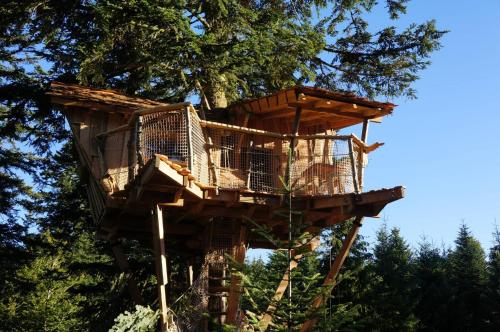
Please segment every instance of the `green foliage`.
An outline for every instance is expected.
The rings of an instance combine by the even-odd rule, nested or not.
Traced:
[[[405,14],[407,0],[388,0],[380,2],[360,0],[239,1],[235,0],[205,1],[113,0],[23,1],[5,0],[0,9],[0,186],[0,330],[24,331],[107,330],[118,313],[131,309],[131,302],[124,289],[125,276],[118,272],[106,244],[95,240],[95,231],[91,225],[83,184],[78,177],[62,114],[51,106],[45,93],[49,82],[58,80],[119,89],[128,93],[170,101],[179,101],[198,92],[198,82],[214,108],[244,97],[257,96],[296,84],[310,84],[334,89],[351,90],[365,96],[414,96],[413,83],[428,64],[431,53],[440,47],[439,41],[443,34],[432,21],[411,25],[401,31],[391,26],[375,32],[365,19],[370,12],[386,10],[389,23]],[[340,286],[334,296],[337,303],[329,307],[327,317],[335,322],[325,323],[325,330],[356,328],[369,303],[364,296],[372,289],[371,278],[380,271],[369,269],[371,263],[366,246],[360,241],[342,273]],[[282,276],[283,254],[278,254],[268,263],[260,263],[262,279],[253,268],[246,280],[249,311],[262,312],[274,290],[278,276]],[[306,308],[320,279],[317,270],[325,271],[325,260],[312,255],[303,259],[293,276],[295,324],[306,317]],[[136,243],[126,242],[125,246],[147,303],[155,297],[150,254]],[[279,306],[276,329],[283,328],[288,307]],[[124,315],[122,320],[131,322],[133,315]],[[299,230],[295,237],[300,242],[308,238],[301,238]],[[294,223],[300,224],[300,218],[295,216]]]
[[[438,331],[446,329],[446,322],[442,317],[446,317],[448,308],[447,303],[449,299],[449,291],[446,268],[447,256],[424,238],[417,251],[415,261],[415,278],[417,299],[418,303],[415,309],[415,313],[419,320],[418,328],[427,331]]]
[[[115,320],[115,325],[108,331],[111,332],[153,332],[157,330],[159,315],[159,311],[153,311],[150,307],[146,307],[138,305],[135,306],[135,311],[133,312],[126,311],[118,316]]]
[[[398,229],[394,228],[389,231],[385,225],[377,232],[377,242],[374,248],[374,257],[372,266],[374,277],[371,291],[368,297],[369,310],[368,315],[370,319],[369,325],[371,330],[375,330],[380,329],[384,331],[406,331],[415,330],[418,320],[414,313],[414,309],[416,304],[415,291],[415,285],[413,275],[413,260],[412,253],[409,247],[401,236]]]
[[[448,304],[450,308],[448,326],[454,329],[472,330],[477,329],[483,329],[487,326],[486,315],[486,299],[487,273],[485,256],[484,252],[479,243],[471,234],[467,226],[464,223],[460,228],[457,239],[455,241],[456,248],[449,255],[447,271],[449,275],[450,288],[451,296]]]
[[[488,290],[489,288],[488,296],[489,298],[488,305],[490,309],[491,307],[490,314],[491,329],[494,330],[500,329],[500,232],[498,228],[499,227],[495,227],[495,232],[493,233],[494,241],[489,253],[488,270]]]

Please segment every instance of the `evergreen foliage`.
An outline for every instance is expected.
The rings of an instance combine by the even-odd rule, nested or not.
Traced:
[[[453,329],[469,330],[480,329],[486,329],[487,325],[486,289],[487,283],[487,272],[485,256],[484,252],[479,243],[471,234],[467,226],[464,223],[460,228],[455,244],[455,249],[449,255],[447,270],[449,277],[450,300],[448,304],[450,308],[447,325]]]
[[[151,308],[137,305],[135,307],[136,310],[133,312],[126,311],[118,316],[115,320],[115,324],[108,332],[153,332],[157,330],[158,321],[159,315],[159,311],[153,311]]]
[[[488,290],[489,288],[488,296],[489,300],[488,303],[488,307],[492,309],[489,311],[490,315],[489,319],[491,324],[491,330],[495,330],[500,329],[500,230],[496,226],[493,235],[494,238],[493,245],[491,248],[489,253],[488,268]]]
[[[69,137],[61,113],[51,107],[45,93],[50,81],[57,80],[119,89],[125,92],[168,101],[179,101],[199,93],[198,82],[213,107],[217,108],[243,97],[257,96],[296,84],[309,84],[339,90],[349,90],[368,97],[416,96],[411,84],[428,64],[431,53],[439,48],[443,33],[432,21],[412,24],[402,31],[392,26],[405,12],[408,0],[351,0],[236,1],[103,0],[27,1],[4,0],[0,9],[0,208],[0,331],[104,331],[109,329],[120,312],[134,310],[125,287],[125,276],[118,271],[107,244],[96,240],[84,192],[84,183],[78,176]],[[476,242],[470,237],[457,243],[457,248],[449,257],[418,253],[415,263],[407,246],[396,231],[384,233],[372,255],[363,239],[358,240],[340,276],[340,282],[327,306],[321,312],[320,328],[325,331],[416,329],[442,329],[423,303],[433,301],[429,287],[445,286],[444,294],[453,294],[453,300],[441,308],[449,315],[463,313],[469,300],[478,301],[485,297],[480,288],[488,284],[493,306],[498,300],[498,244],[492,249],[487,268]],[[256,313],[264,311],[287,262],[283,254],[275,253],[268,262],[252,262],[245,277],[246,289],[245,308]],[[294,326],[308,317],[307,307],[314,295],[322,291],[319,284],[329,265],[329,255],[313,253],[302,260],[294,273],[293,298]],[[145,301],[152,304],[155,296],[152,260],[149,252],[134,242],[126,242],[125,246]],[[139,306],[134,313],[121,315],[113,329],[117,331],[143,326],[147,330],[155,311]],[[366,19],[369,12],[386,10],[389,25],[376,32]],[[279,304],[274,329],[285,329],[288,306]],[[484,317],[475,312],[464,317],[463,327],[474,323],[486,324]],[[337,241],[346,233],[346,224],[335,228],[329,236]],[[459,265],[462,257],[476,267],[469,271]],[[491,312],[491,321],[499,324],[498,311],[482,309]],[[425,270],[426,259],[432,259],[432,271]],[[459,281],[461,277],[472,277],[472,285]],[[441,275],[443,266],[453,274]],[[387,327],[381,315],[388,315]],[[377,301],[379,295],[389,303]]]

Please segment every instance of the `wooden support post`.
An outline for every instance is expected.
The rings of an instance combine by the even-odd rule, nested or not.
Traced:
[[[135,133],[136,137],[136,147],[135,145],[136,150],[137,162],[141,168],[144,164],[144,158],[142,148],[142,144],[143,144],[141,140],[142,136],[143,118],[143,116],[138,116],[137,120],[136,121]]]
[[[143,305],[144,301],[138,288],[137,284],[133,278],[130,268],[129,264],[123,251],[123,247],[119,241],[112,242],[110,241],[112,249],[114,255],[119,267],[120,267],[121,271],[127,275],[127,283],[129,292],[135,304],[139,305]]]
[[[128,152],[128,182],[130,182],[134,179],[135,175],[135,169],[137,164],[136,147],[136,138],[137,140],[136,126],[133,126],[129,133],[129,139],[127,144]]]
[[[241,281],[241,277],[235,274],[235,271],[231,273],[231,280],[228,299],[227,303],[226,318],[226,323],[231,325],[237,324],[238,320],[238,313],[241,291],[242,286]],[[234,258],[237,264],[243,264],[245,259],[246,249],[245,241],[246,239],[246,228],[244,225],[240,225],[239,239],[234,248]]]
[[[192,127],[191,116],[189,106],[184,109],[185,116],[186,128],[186,133],[188,158],[187,163],[189,171],[193,174],[194,172],[193,165],[193,156]]]
[[[363,221],[363,217],[356,217],[353,225],[350,231],[344,241],[341,248],[332,265],[328,274],[325,279],[323,283],[323,287],[330,287],[329,293],[335,285],[336,279],[343,264],[355,240]],[[302,326],[300,330],[301,332],[312,331],[318,319],[317,317],[313,317],[305,322]],[[326,293],[322,293],[317,296],[314,300],[311,306],[311,311],[317,309],[323,305],[325,298]]]
[[[359,191],[361,192],[363,189],[363,184],[364,172],[363,168],[364,160],[366,155],[365,151],[361,151],[359,152],[358,161],[358,181]],[[368,134],[369,120],[365,119],[363,123],[361,139],[363,143],[367,143]]]
[[[167,331],[168,317],[167,297],[166,296],[166,286],[168,282],[167,263],[165,245],[165,238],[163,216],[160,206],[156,205],[153,211],[153,224],[152,226],[154,235],[153,242],[154,242],[157,280],[159,301],[161,330],[162,332]]]
[[[355,193],[357,194],[359,193],[358,178],[357,172],[356,163],[359,160],[355,160],[354,156],[354,152],[352,139],[349,139],[348,142],[349,154],[351,166],[351,170],[353,183]]]

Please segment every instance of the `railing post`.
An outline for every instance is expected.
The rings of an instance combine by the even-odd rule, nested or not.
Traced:
[[[194,172],[193,167],[193,158],[192,137],[192,129],[190,113],[189,107],[186,107],[185,110],[186,131],[187,147],[188,159],[187,161],[188,167],[191,173],[193,173]]]
[[[351,168],[353,183],[355,193],[359,193],[358,179],[354,155],[354,151],[353,147],[352,138],[348,140],[349,153],[351,164]]]
[[[142,131],[143,117],[139,116],[136,122],[136,130],[135,128],[136,134],[136,147],[137,162],[140,166],[144,166],[144,161],[143,154],[141,150],[141,137]]]
[[[362,192],[363,191],[364,173],[363,165],[366,154],[364,150],[360,146],[360,152],[358,158],[358,165],[357,169],[358,171],[359,187],[359,191]],[[365,144],[367,143],[368,131],[369,120],[365,119],[363,123],[361,141]]]
[[[137,150],[136,149],[136,141],[137,137],[136,132],[136,126],[134,126],[130,131],[128,145],[127,143],[128,153],[128,182],[132,181],[135,175],[136,157]]]

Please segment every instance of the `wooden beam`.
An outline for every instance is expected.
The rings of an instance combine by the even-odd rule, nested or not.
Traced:
[[[168,328],[168,311],[166,291],[166,287],[168,280],[167,266],[165,244],[165,236],[162,210],[157,204],[153,211],[153,231],[154,235],[153,239],[155,251],[156,271],[158,291],[160,312],[160,328],[161,332],[166,332]]]
[[[323,283],[323,287],[328,288],[327,293],[323,292],[316,297],[313,302],[310,309],[313,311],[317,309],[323,305],[326,296],[330,294],[332,289],[335,285],[336,279],[343,264],[355,240],[363,221],[363,217],[356,217],[353,226],[347,236],[342,245],[342,246],[333,263],[328,274],[325,279]],[[304,332],[312,331],[319,317],[313,317],[305,322],[299,331]]]
[[[265,313],[259,323],[259,331],[263,332],[267,330],[268,327],[272,320],[273,315],[277,308],[278,304],[282,298],[288,286],[289,282],[289,271],[291,271],[297,267],[299,261],[303,256],[303,252],[294,256],[290,263],[290,265],[285,272],[282,278],[270,303],[267,308]],[[312,239],[309,243],[305,245],[304,250],[300,250],[301,252],[308,251],[313,251],[319,246],[320,242],[320,238],[317,236]]]
[[[236,270],[231,271],[231,278],[230,285],[229,294],[227,302],[226,319],[226,323],[233,325],[237,323],[238,319],[239,299],[240,301],[241,290],[242,286],[241,281],[241,277],[238,275]],[[237,264],[243,264],[245,259],[246,249],[246,227],[240,222],[240,229],[238,243],[235,245],[234,250],[235,253],[234,258]]]
[[[367,154],[363,151],[359,151],[358,154],[358,162],[357,166],[358,170],[358,183],[360,192],[364,191],[363,190],[364,170],[363,168],[365,158]],[[361,140],[366,146],[367,142],[369,124],[369,120],[365,119],[363,122],[362,132],[361,136]]]

